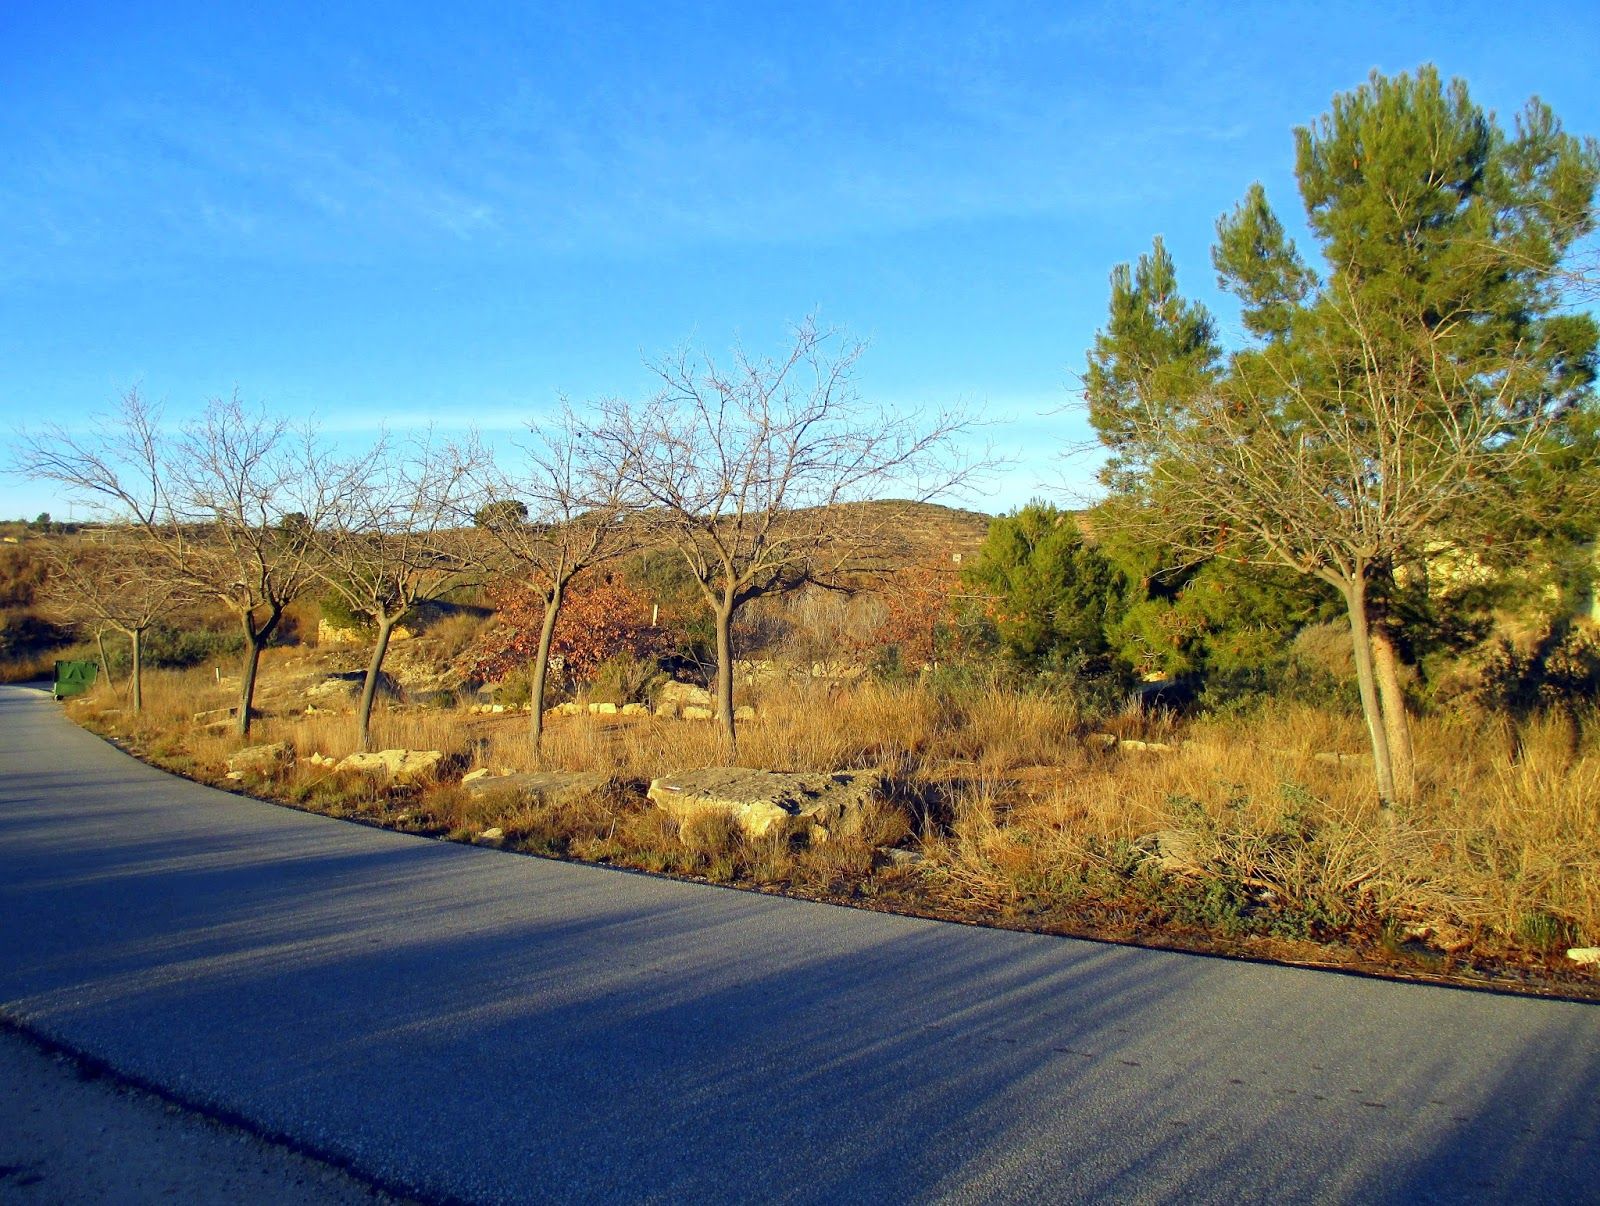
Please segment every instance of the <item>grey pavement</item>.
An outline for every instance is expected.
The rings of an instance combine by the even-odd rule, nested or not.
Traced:
[[[191,1206],[233,1206],[291,1201],[298,1206],[407,1206],[406,1201],[385,1195],[344,1172],[136,1088],[0,1026],[0,1201],[9,1206],[160,1206],[176,1202]]]
[[[0,687],[0,1012],[137,1080],[412,1193],[457,1200],[824,1201],[1318,1200],[1363,1201],[1600,1201],[1600,1007],[1401,984],[901,918],[509,855],[339,823],[171,779],[73,727],[41,692]]]

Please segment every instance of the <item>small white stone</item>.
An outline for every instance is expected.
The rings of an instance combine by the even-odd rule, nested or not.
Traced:
[[[1580,964],[1593,965],[1600,964],[1600,947],[1585,947],[1581,948],[1575,947],[1567,950],[1567,957],[1571,960]]]

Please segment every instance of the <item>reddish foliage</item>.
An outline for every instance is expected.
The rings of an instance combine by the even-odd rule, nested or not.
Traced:
[[[610,577],[577,582],[567,589],[552,639],[552,659],[559,658],[569,682],[590,682],[597,668],[614,656],[625,652],[639,658],[658,656],[673,647],[672,632],[663,624],[652,624],[650,599],[618,580]],[[515,670],[531,664],[535,658],[545,610],[543,595],[521,583],[505,582],[489,591],[500,623],[492,630],[474,664],[474,673],[486,681],[496,681]]]
[[[940,628],[950,616],[953,599],[961,584],[958,568],[947,560],[930,561],[926,560],[899,568],[887,576],[877,591],[885,616],[870,636],[868,649],[898,646],[902,664],[913,667],[933,662],[939,645]]]

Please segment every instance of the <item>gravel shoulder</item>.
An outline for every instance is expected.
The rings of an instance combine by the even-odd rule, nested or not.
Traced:
[[[0,1026],[0,1201],[27,1206],[108,1203],[130,1206],[177,1201],[202,1206],[229,1206],[243,1202],[293,1202],[316,1206],[371,1206],[403,1202],[341,1170],[231,1125],[200,1115],[105,1073],[94,1065],[45,1046],[12,1029]]]

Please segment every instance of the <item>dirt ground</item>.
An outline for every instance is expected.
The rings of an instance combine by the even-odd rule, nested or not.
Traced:
[[[230,1204],[245,1202],[290,1202],[332,1206],[401,1202],[340,1170],[234,1127],[191,1112],[140,1089],[108,1077],[66,1055],[51,1052],[24,1035],[0,1027],[0,1202],[9,1204],[158,1203]]]

